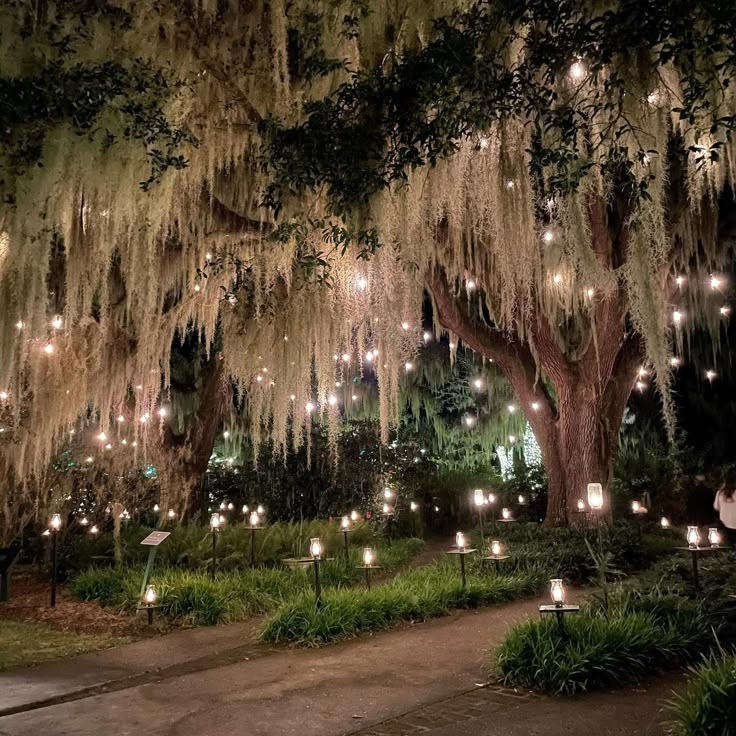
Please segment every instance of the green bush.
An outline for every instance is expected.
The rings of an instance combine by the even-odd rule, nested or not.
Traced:
[[[572,695],[595,689],[637,681],[644,676],[689,660],[712,644],[712,635],[697,604],[655,594],[651,598],[634,596],[607,612],[587,609],[566,618],[564,630],[553,620],[531,620],[512,628],[495,654],[495,669],[506,686],[521,686],[557,694]]]
[[[678,695],[670,705],[674,717],[670,732],[675,736],[729,736],[736,733],[736,654],[721,652],[709,655],[703,662],[690,668],[688,688],[684,694]]]
[[[467,589],[462,588],[455,561],[444,560],[422,568],[401,574],[388,583],[369,590],[328,590],[323,595],[323,607],[317,611],[313,594],[307,594],[280,607],[266,623],[261,635],[266,641],[291,641],[313,646],[370,631],[385,629],[403,622],[424,620],[442,615],[453,609],[470,608],[516,599],[538,593],[544,586],[547,576],[542,570],[535,568],[509,575],[494,575],[471,564],[468,572]]]
[[[272,612],[281,604],[299,598],[312,588],[312,568],[286,569],[281,567],[220,571],[214,581],[207,572],[195,572],[169,567],[162,569],[157,563],[151,579],[158,592],[161,613],[168,618],[190,622],[199,625],[212,625],[222,622],[232,622]],[[76,576],[71,583],[72,596],[82,600],[93,600],[103,605],[133,612],[139,604],[143,569],[139,567],[125,567],[118,569],[93,567]],[[360,559],[360,550],[353,547],[349,564],[342,556],[322,562],[323,583],[327,588],[348,586],[360,579],[360,571],[356,569]],[[406,562],[424,546],[420,539],[395,540],[391,546],[377,547],[376,552],[383,570],[389,571]]]

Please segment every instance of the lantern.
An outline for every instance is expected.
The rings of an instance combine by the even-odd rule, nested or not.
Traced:
[[[718,548],[720,544],[720,534],[717,528],[713,527],[714,528],[709,528],[708,537],[709,542],[712,548]]]
[[[319,538],[312,538],[310,541],[310,553],[313,558],[317,560],[320,560],[322,550],[321,543]]]
[[[348,530],[350,525],[350,520],[348,516],[344,515],[341,520],[341,529],[344,530]]]
[[[665,517],[663,516],[660,520],[660,527],[664,529],[669,528],[670,524],[669,520]]]
[[[578,512],[583,512],[585,509],[585,504],[583,500],[582,499],[578,499],[577,504],[577,508]]]
[[[699,544],[700,538],[697,526],[688,526],[687,531],[687,538],[688,546],[692,549],[697,549]]]
[[[511,520],[511,510],[508,508],[504,507],[502,510],[502,516],[503,520],[507,520],[507,521]]]
[[[220,528],[222,521],[220,514],[216,513],[212,513],[210,521],[210,525],[213,531],[217,531]]]
[[[474,492],[474,502],[477,507],[482,507],[485,503],[484,493],[482,489],[476,489]]]
[[[256,528],[258,526],[259,522],[259,515],[257,511],[253,511],[250,515],[249,521],[252,528]]]
[[[491,552],[494,557],[500,556],[502,551],[501,543],[497,540],[491,541]]]
[[[559,607],[563,606],[565,598],[565,593],[562,579],[550,579],[550,592],[553,603]]]
[[[460,551],[464,551],[466,547],[466,540],[464,534],[461,532],[456,532],[456,546]]]
[[[52,517],[49,524],[50,528],[54,531],[59,531],[62,525],[61,515],[55,512]]]
[[[592,510],[600,510],[603,505],[603,489],[601,483],[588,483],[587,488],[588,504]]]
[[[631,509],[634,514],[640,513],[641,511],[641,505],[639,501],[635,500],[631,502]]]
[[[372,548],[368,547],[363,549],[362,558],[364,566],[371,567],[373,563],[374,559],[374,554]]]
[[[157,597],[157,592],[154,586],[149,584],[146,588],[144,595],[144,601],[147,606],[152,606],[156,603]]]

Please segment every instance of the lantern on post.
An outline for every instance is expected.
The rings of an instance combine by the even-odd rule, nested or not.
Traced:
[[[474,553],[476,549],[468,549],[466,537],[463,532],[457,532],[455,539],[455,549],[448,552],[448,554],[454,554],[459,555],[462,587],[464,591],[466,587],[466,580],[465,557],[468,554]]]
[[[478,514],[480,538],[481,542],[481,550],[485,550],[484,528],[483,517],[483,509],[486,504],[486,500],[484,492],[482,489],[474,489],[474,504]]]
[[[317,610],[322,608],[322,599],[320,573],[320,561],[322,553],[322,546],[319,538],[312,538],[310,541],[310,553],[312,557],[315,575],[315,601]]]
[[[349,550],[348,535],[352,530],[350,527],[350,519],[348,515],[343,515],[341,521],[341,531],[343,535],[344,539],[344,549],[346,562],[349,561]]]
[[[51,538],[51,582],[50,605],[53,609],[56,605],[57,571],[57,538],[62,525],[62,520],[59,513],[53,514],[49,524],[49,531]]]
[[[214,581],[216,574],[217,559],[216,554],[216,546],[217,534],[219,531],[222,523],[222,519],[220,513],[213,513],[211,516],[210,523],[212,535],[212,556],[211,577]]]
[[[261,529],[260,522],[260,516],[258,511],[255,510],[250,513],[249,520],[251,536],[250,544],[251,558],[251,567],[255,567],[255,544],[257,531]]]
[[[375,565],[375,555],[373,549],[370,547],[364,547],[362,554],[362,565],[358,568],[364,570],[366,579],[366,586],[369,591],[371,588],[371,572],[375,569],[380,569],[380,567]]]

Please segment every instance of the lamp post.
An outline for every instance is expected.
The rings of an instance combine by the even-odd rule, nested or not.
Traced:
[[[257,510],[250,513],[249,519],[251,534],[251,567],[255,567],[255,547],[256,533],[259,528],[260,516]]]
[[[414,501],[410,501],[410,508],[411,516],[410,514],[411,524],[411,529],[412,537],[415,538],[416,536],[416,515],[420,505]]]
[[[220,513],[213,513],[211,516],[210,523],[212,534],[212,557],[211,578],[214,580],[216,576],[216,567],[217,563],[216,550],[216,545],[217,535],[222,523],[222,519]]]
[[[485,552],[484,526],[483,521],[483,508],[486,503],[486,499],[482,489],[474,489],[474,502],[478,514],[481,545],[481,550]]]
[[[350,519],[348,515],[343,515],[341,521],[341,531],[343,535],[344,539],[344,549],[346,562],[349,562],[349,551],[348,534],[352,531],[350,527]]]
[[[55,609],[56,603],[57,571],[57,537],[62,525],[61,515],[55,512],[50,521],[49,527],[51,539],[51,581],[50,606]]]
[[[455,549],[448,552],[448,554],[454,554],[459,556],[462,586],[465,591],[467,582],[466,580],[465,555],[473,553],[477,550],[467,548],[467,542],[463,532],[457,532],[455,540]]]
[[[321,542],[319,538],[312,538],[310,542],[310,553],[313,559],[313,563],[315,575],[315,598],[316,608],[319,610],[322,606],[322,596],[320,576],[320,560],[322,552]]]
[[[363,564],[358,568],[365,570],[366,586],[369,591],[371,588],[370,576],[373,569],[380,569],[378,566],[374,565],[375,557],[373,550],[369,547],[363,548],[362,557]]]

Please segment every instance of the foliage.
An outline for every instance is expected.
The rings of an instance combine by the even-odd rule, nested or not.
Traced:
[[[736,654],[722,650],[712,653],[701,662],[690,667],[687,690],[682,694],[678,694],[670,705],[673,721],[670,732],[675,736],[724,736],[736,732]]]
[[[403,622],[419,621],[446,614],[452,609],[477,607],[529,596],[539,592],[546,576],[538,569],[533,568],[498,577],[475,567],[468,571],[467,588],[462,588],[455,560],[444,560],[424,568],[403,573],[388,583],[366,590],[334,590],[324,593],[322,608],[317,609],[312,596],[306,595],[279,608],[263,627],[262,636],[266,641],[293,641],[305,645],[314,646],[371,631],[385,629]]]
[[[564,632],[552,618],[528,621],[513,627],[493,657],[502,682],[508,686],[533,688],[557,694],[573,695],[595,689],[635,682],[643,677],[692,658],[713,639],[696,605],[673,607],[668,599],[649,598],[638,603],[612,609],[607,613],[594,610],[584,610],[579,614],[566,617]]]
[[[157,565],[150,580],[157,588],[162,614],[172,619],[202,625],[211,625],[242,620],[251,616],[269,613],[279,606],[307,593],[313,585],[311,567],[290,570],[277,567],[271,568],[235,569],[219,572],[214,580],[207,571],[196,572]],[[140,604],[140,589],[143,573],[142,567],[110,568],[93,567],[76,576],[71,583],[72,595],[82,600],[94,600],[102,605],[133,611]],[[335,560],[324,560],[321,567],[323,582],[327,588],[353,585],[361,579],[357,566],[360,562],[360,551],[353,548],[349,565],[338,555]],[[374,550],[383,569],[390,571],[407,562],[423,546],[420,540],[397,540],[390,546],[379,546]]]

